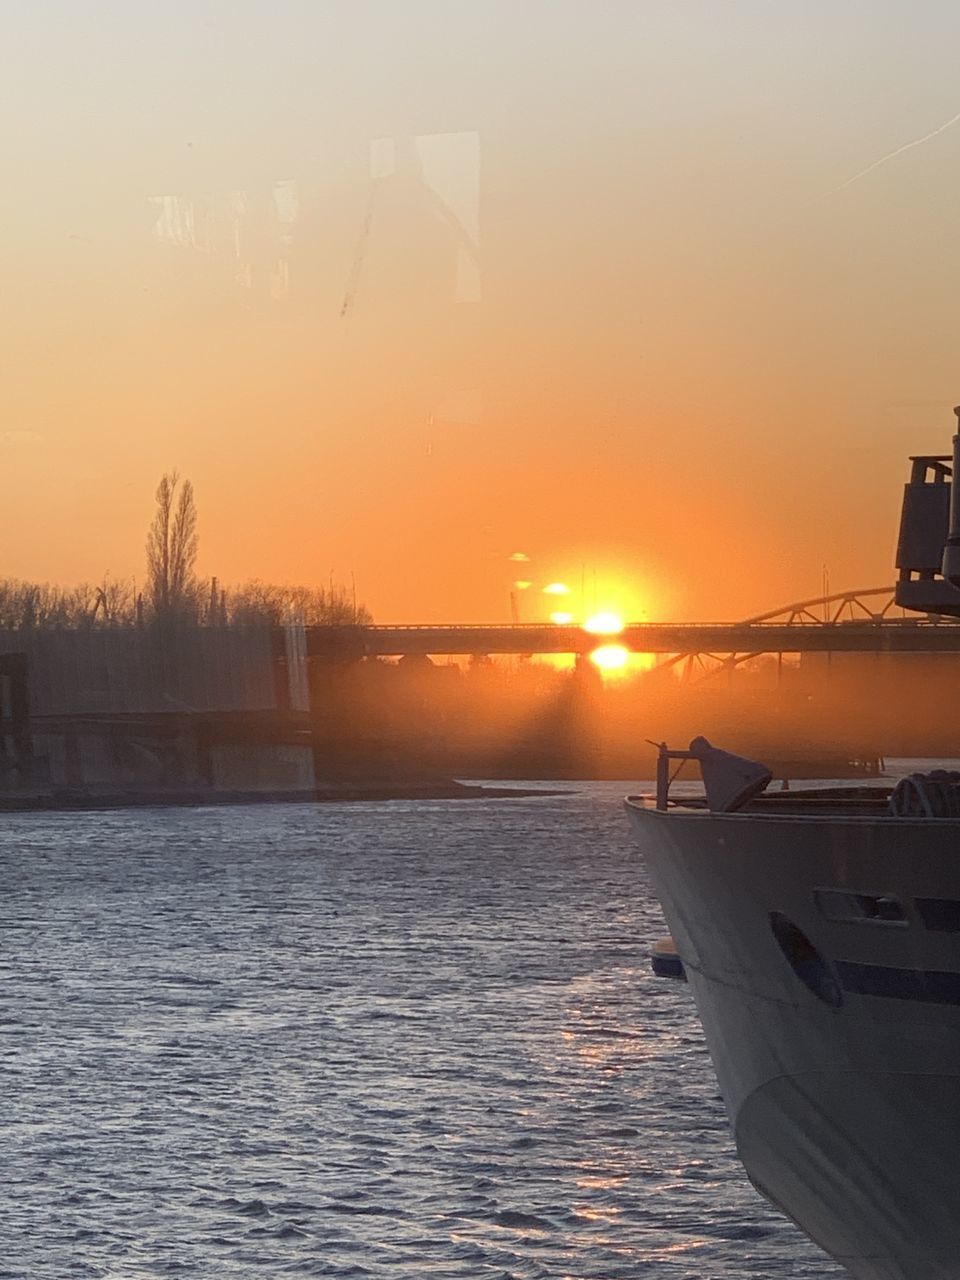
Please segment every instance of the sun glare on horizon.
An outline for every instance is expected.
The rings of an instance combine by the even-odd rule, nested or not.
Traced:
[[[624,621],[619,615],[611,610],[602,610],[590,616],[584,623],[584,630],[594,635],[619,635],[624,629]]]
[[[630,650],[624,646],[615,644],[606,644],[599,647],[590,654],[590,659],[600,670],[604,676],[618,674],[625,674],[631,657]]]

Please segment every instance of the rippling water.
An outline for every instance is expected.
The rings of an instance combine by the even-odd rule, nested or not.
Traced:
[[[646,953],[665,929],[627,832],[618,784],[588,784],[572,795],[498,800],[4,816],[0,945],[3,1277],[328,1276],[681,1280],[754,1277],[818,1280],[842,1275],[752,1191],[737,1162],[687,988],[651,977]]]

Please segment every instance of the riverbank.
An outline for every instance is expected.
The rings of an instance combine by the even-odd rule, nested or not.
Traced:
[[[58,790],[43,794],[9,794],[0,796],[0,812],[70,811],[157,807],[229,806],[259,804],[311,804],[359,802],[501,799],[570,794],[570,790],[513,786],[501,787],[445,781],[414,785],[354,784],[347,786],[333,785],[303,790],[213,790],[206,788],[180,788],[124,790],[91,788]]]

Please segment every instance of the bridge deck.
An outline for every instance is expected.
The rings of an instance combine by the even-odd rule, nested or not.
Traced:
[[[587,654],[606,642],[622,644],[635,652],[663,654],[713,653],[720,654],[821,652],[872,653],[960,653],[960,623],[886,618],[831,622],[675,623],[630,624],[616,637],[596,636],[574,626],[538,625],[409,625],[353,627],[312,627],[307,629],[307,652],[316,657],[500,654]]]

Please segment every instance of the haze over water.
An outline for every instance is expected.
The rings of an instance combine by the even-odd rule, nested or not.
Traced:
[[[687,988],[650,975],[647,950],[665,930],[621,811],[624,784],[586,784],[570,795],[498,801],[266,807],[4,816],[2,932],[3,1275],[51,1280],[69,1275],[128,1280],[173,1276],[350,1276],[517,1280],[770,1280],[824,1280],[839,1273],[750,1189],[734,1151]]]

